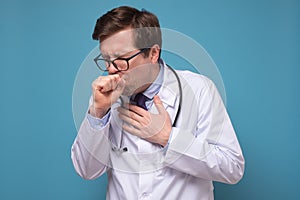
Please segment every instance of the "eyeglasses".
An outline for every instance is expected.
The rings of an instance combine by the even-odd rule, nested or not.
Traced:
[[[98,55],[94,60],[98,68],[103,71],[108,71],[108,69],[111,64],[119,71],[125,71],[129,69],[129,60],[130,60],[138,55],[142,53],[149,48],[142,48],[144,49],[140,49],[140,51],[133,55],[127,58],[122,58],[120,57],[113,60],[109,60],[102,57],[102,54]]]

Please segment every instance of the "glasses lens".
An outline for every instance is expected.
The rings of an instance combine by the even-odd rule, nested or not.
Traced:
[[[114,59],[114,64],[117,69],[121,71],[127,70],[128,68],[128,64],[126,60],[120,59],[116,59],[115,61]]]
[[[97,66],[101,69],[99,70],[107,71],[108,65],[109,65],[105,60],[99,59],[97,60],[96,61]]]

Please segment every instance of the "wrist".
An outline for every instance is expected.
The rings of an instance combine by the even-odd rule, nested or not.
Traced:
[[[173,129],[170,129],[166,130],[165,135],[164,133],[161,141],[160,144],[163,148],[164,147],[169,143],[169,139],[171,134],[171,130]]]
[[[108,108],[109,109],[96,108],[92,106],[91,105],[88,112],[91,116],[95,117],[100,118],[100,119],[104,117],[108,111],[110,109]]]

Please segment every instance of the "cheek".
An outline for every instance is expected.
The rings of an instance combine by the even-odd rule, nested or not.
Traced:
[[[132,95],[135,91],[137,89],[142,86],[144,81],[140,78],[142,77],[135,75],[137,74],[127,74],[126,77],[126,83],[124,91],[124,94],[128,95]]]
[[[151,71],[149,64],[146,64],[140,61],[139,62],[135,60],[134,61],[130,63],[130,68],[124,76],[125,78],[126,76],[126,87],[128,88],[135,89],[149,83],[149,78]]]

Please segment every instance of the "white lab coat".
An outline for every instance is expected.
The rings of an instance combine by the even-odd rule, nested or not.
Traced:
[[[118,118],[116,108],[118,104],[112,106],[108,123],[102,128],[96,129],[91,126],[86,117],[83,122],[72,147],[71,156],[76,172],[85,179],[95,179],[107,171],[108,177],[107,199],[156,199],[187,199],[191,200],[208,199],[213,199],[213,187],[212,180],[232,184],[236,183],[242,178],[244,171],[244,160],[240,146],[222,100],[214,84],[207,78],[201,75],[186,71],[177,71],[182,85],[183,94],[181,110],[176,126],[172,128],[171,136],[167,147],[163,148],[125,132],[123,136],[123,146],[128,147],[128,152],[114,151],[113,147],[120,146],[122,128],[122,121]],[[173,121],[177,112],[179,101],[179,93],[177,80],[171,70],[164,66],[164,77],[163,84],[158,94]],[[154,103],[148,111],[157,112]]]

